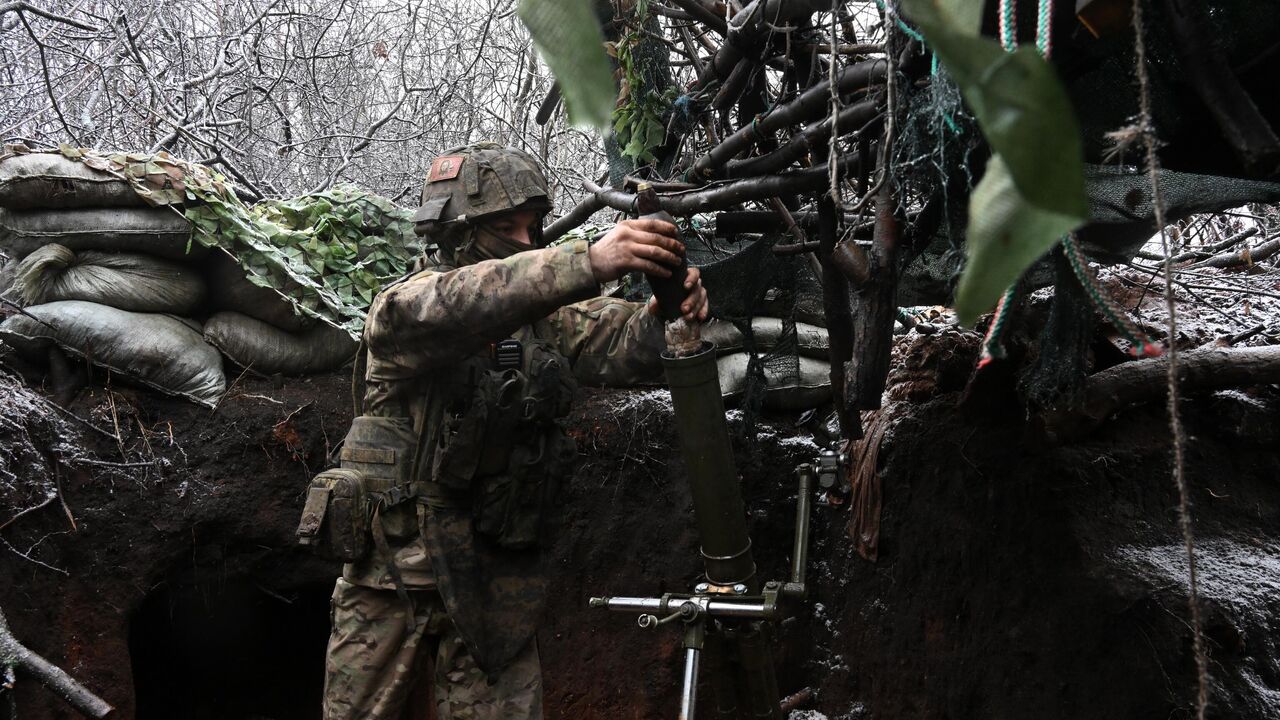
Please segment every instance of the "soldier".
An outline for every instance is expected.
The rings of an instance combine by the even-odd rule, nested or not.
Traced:
[[[541,219],[552,208],[547,183],[534,158],[518,150],[485,143],[454,149],[433,160],[416,217],[418,231],[435,247],[429,268],[385,289],[371,306],[363,339],[368,349],[362,407],[344,443],[342,467],[361,471],[375,507],[372,522],[373,549],[364,560],[347,564],[333,594],[324,701],[325,720],[391,720],[420,715],[424,690],[434,698],[439,720],[541,718],[542,686],[534,632],[545,594],[546,576],[540,551],[558,478],[570,472],[575,449],[557,422],[566,414],[576,382],[626,384],[651,378],[659,372],[663,324],[644,305],[599,296],[599,285],[635,270],[667,277],[684,252],[673,225],[659,220],[624,220],[591,247],[584,240],[542,248]],[[708,302],[696,269],[689,270],[682,311],[687,319],[706,319]]]

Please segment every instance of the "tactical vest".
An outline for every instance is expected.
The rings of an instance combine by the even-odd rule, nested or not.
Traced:
[[[497,343],[489,354],[472,358],[425,382],[420,425],[415,431],[413,417],[356,416],[340,450],[341,468],[323,472],[314,479],[298,534],[304,544],[314,545],[322,554],[348,562],[358,561],[368,552],[370,540],[387,554],[388,538],[405,539],[418,530],[417,513],[409,501],[436,508],[470,509],[475,533],[500,547],[514,550],[532,548],[539,542],[562,475],[570,471],[576,445],[558,423],[568,412],[576,386],[567,360],[546,342],[507,340]]]

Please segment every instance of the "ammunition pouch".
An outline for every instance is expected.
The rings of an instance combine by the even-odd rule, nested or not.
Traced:
[[[370,535],[370,506],[363,479],[358,471],[338,468],[322,472],[312,479],[297,533],[299,544],[311,547],[323,557],[344,562],[357,562],[367,554]]]
[[[432,485],[438,494],[453,498],[469,492],[475,533],[509,549],[526,549],[536,546],[558,489],[560,476],[569,469],[576,447],[555,421],[567,414],[575,386],[564,358],[540,343],[528,343],[518,355],[520,368],[490,369],[474,363],[468,370],[468,377],[445,406],[432,455]]]

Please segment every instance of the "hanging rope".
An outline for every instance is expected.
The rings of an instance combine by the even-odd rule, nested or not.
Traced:
[[[1165,228],[1164,201],[1159,178],[1159,161],[1156,154],[1156,139],[1152,123],[1150,79],[1148,75],[1141,0],[1133,0],[1132,21],[1135,37],[1136,72],[1139,81],[1140,99],[1139,128],[1145,145],[1147,170],[1151,187],[1155,219],[1160,236],[1164,258],[1163,268],[1165,285],[1164,294],[1168,318],[1167,409],[1173,443],[1174,459],[1173,475],[1179,496],[1179,519],[1188,565],[1188,601],[1197,673],[1197,720],[1204,720],[1208,701],[1208,669],[1198,591],[1198,574],[1191,518],[1189,494],[1185,474],[1185,454],[1186,436],[1180,420],[1176,306],[1173,293],[1173,254]]]

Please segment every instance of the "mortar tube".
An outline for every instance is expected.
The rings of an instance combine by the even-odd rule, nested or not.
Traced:
[[[681,358],[667,352],[662,356],[687,470],[707,580],[714,585],[729,586],[740,583],[747,585],[747,594],[757,594],[760,588],[747,530],[744,505],[726,423],[714,346],[704,341],[699,351]]]

